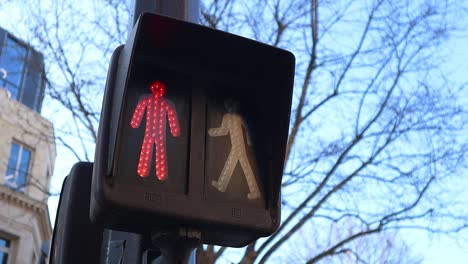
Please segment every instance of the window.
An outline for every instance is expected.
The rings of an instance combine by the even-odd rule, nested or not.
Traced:
[[[22,145],[21,144],[13,143],[11,149],[5,179],[5,185],[15,190],[23,192],[25,187],[30,163],[31,155],[31,151]]]
[[[2,82],[2,86],[6,88],[10,92],[13,99],[18,100],[20,95],[20,89],[27,53],[27,48],[14,39],[8,35],[3,46],[0,58],[0,67],[6,70],[7,76]]]
[[[6,88],[11,93],[11,98],[18,101],[39,113],[41,107],[44,94],[45,83],[44,72],[44,62],[43,55],[15,38],[0,28],[0,67],[6,71],[6,78],[0,77],[0,87]],[[5,37],[1,37],[2,33]]]
[[[8,240],[2,237],[0,237],[0,264],[7,264],[10,253],[11,242]]]

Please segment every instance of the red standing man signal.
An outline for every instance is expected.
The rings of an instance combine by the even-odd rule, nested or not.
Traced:
[[[154,143],[155,147],[156,176],[161,181],[166,179],[168,174],[166,151],[166,115],[169,123],[171,133],[175,137],[180,136],[180,128],[175,107],[171,101],[163,97],[166,92],[166,85],[159,81],[155,81],[149,86],[152,94],[146,96],[140,100],[134,111],[130,124],[133,129],[139,127],[144,114],[146,111],[146,127],[138,164],[137,173],[142,177],[148,176],[149,172],[149,167],[151,163],[151,157]]]

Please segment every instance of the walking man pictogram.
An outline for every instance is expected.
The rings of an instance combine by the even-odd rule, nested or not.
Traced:
[[[146,113],[146,123],[145,132],[140,154],[137,171],[138,175],[142,177],[147,177],[149,173],[149,167],[151,163],[151,159],[154,143],[155,147],[155,157],[156,177],[161,181],[166,179],[168,175],[166,151],[166,116],[169,123],[171,134],[175,137],[180,136],[180,129],[176,110],[172,102],[164,97],[166,90],[166,85],[159,81],[154,81],[150,86],[150,90],[152,94],[146,96],[140,100],[135,109],[130,123],[131,127],[135,128],[139,127],[144,114]]]
[[[227,100],[225,105],[228,111],[223,117],[221,126],[217,128],[210,128],[207,133],[212,137],[224,136],[228,134],[230,135],[231,145],[231,150],[225,164],[218,181],[212,181],[212,185],[220,191],[225,192],[230,181],[235,168],[238,162],[239,162],[246,178],[250,193],[246,196],[250,199],[256,199],[260,197],[260,192],[251,166],[246,151],[242,127],[245,128],[247,140],[247,144],[251,145],[250,140],[246,126],[241,116],[238,113],[238,104],[232,100]]]

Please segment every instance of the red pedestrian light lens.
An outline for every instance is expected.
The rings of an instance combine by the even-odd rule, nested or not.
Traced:
[[[156,177],[160,180],[165,180],[167,176],[166,138],[166,122],[169,121],[170,131],[174,137],[180,136],[180,128],[176,110],[172,102],[164,97],[167,87],[162,81],[154,81],[150,86],[151,94],[146,95],[138,104],[135,109],[130,124],[132,128],[136,128],[140,126],[143,117],[146,112],[146,126],[137,169],[137,173],[142,177],[148,176],[149,168],[151,164],[151,155],[153,151],[153,147],[155,147],[155,157]]]

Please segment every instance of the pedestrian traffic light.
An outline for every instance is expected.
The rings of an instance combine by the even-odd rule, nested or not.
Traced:
[[[109,228],[133,232],[144,232],[169,229],[182,226],[200,230],[202,243],[230,246],[243,246],[262,236],[268,236],[278,228],[280,219],[280,191],[292,96],[294,69],[294,57],[290,52],[231,34],[198,25],[145,12],[139,19],[126,44],[116,49],[110,63],[97,144],[93,177],[90,215],[92,220]]]

